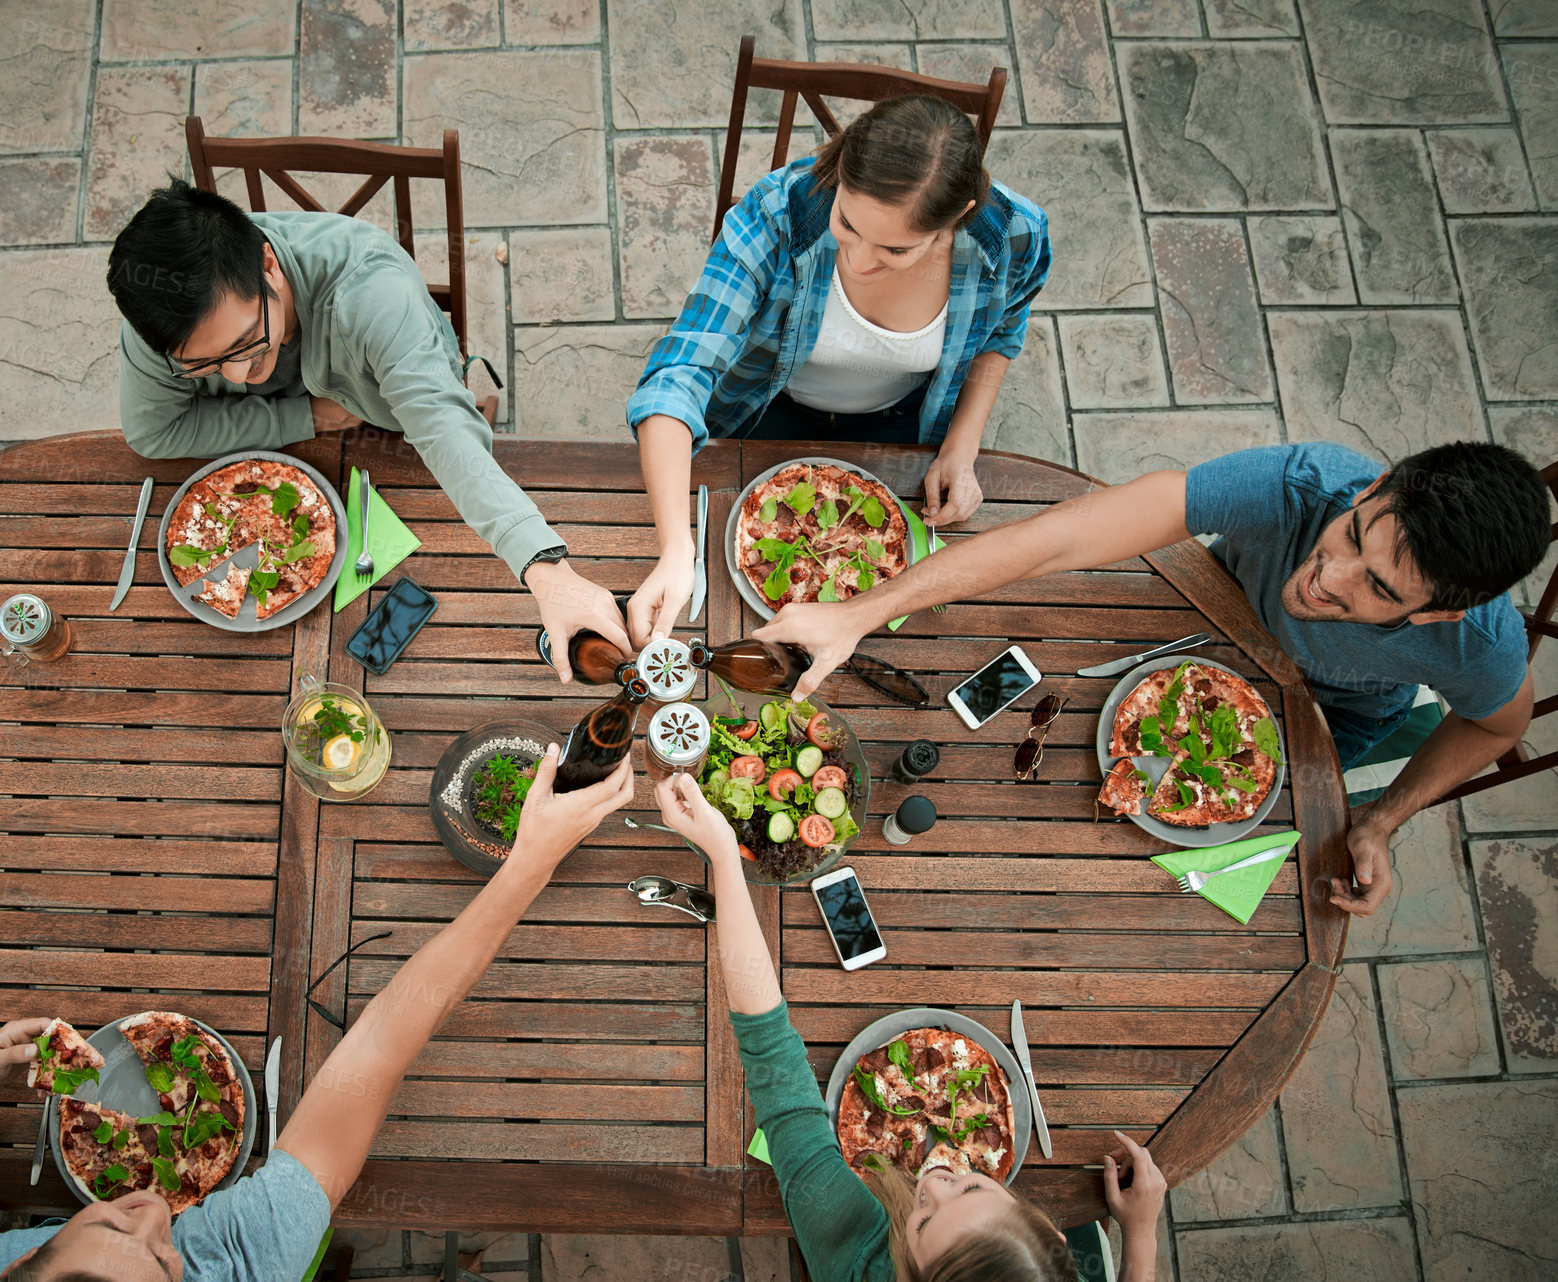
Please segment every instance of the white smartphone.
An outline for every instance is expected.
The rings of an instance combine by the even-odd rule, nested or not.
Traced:
[[[854,870],[843,865],[815,879],[810,884],[842,966],[847,970],[857,969],[885,957],[886,950]]]
[[[947,695],[948,702],[969,729],[977,729],[1041,681],[1043,676],[1019,645],[1014,645],[964,681]]]

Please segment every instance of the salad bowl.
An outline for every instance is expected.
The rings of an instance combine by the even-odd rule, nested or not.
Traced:
[[[697,779],[706,796],[730,821],[746,851],[742,867],[750,884],[781,885],[807,881],[837,865],[858,836],[869,810],[870,773],[864,754],[847,720],[815,696],[797,704],[786,695],[725,689],[700,705],[710,721],[713,744]],[[801,729],[813,725],[825,743],[831,731],[835,745],[823,749]],[[736,765],[743,756],[762,759],[762,776],[751,777],[752,764]],[[818,818],[824,819],[832,834],[820,844],[813,844],[821,832]],[[758,729],[744,734],[754,722]]]

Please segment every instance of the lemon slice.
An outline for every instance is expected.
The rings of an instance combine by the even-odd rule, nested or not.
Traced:
[[[361,751],[361,742],[355,742],[346,734],[341,734],[332,738],[325,743],[322,750],[322,762],[326,768],[334,770],[344,770],[354,765]]]

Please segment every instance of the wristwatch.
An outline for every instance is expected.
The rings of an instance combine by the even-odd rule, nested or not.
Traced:
[[[557,545],[539,551],[532,556],[522,569],[518,577],[522,585],[528,587],[525,577],[531,567],[538,563],[559,563],[567,557],[569,551],[565,545]]]

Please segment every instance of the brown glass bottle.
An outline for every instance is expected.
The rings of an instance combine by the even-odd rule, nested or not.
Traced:
[[[792,693],[798,680],[811,664],[810,655],[799,646],[747,638],[715,647],[696,640],[691,646],[692,661],[697,667],[709,670],[735,687],[754,692]]]
[[[622,689],[611,699],[595,707],[571,729],[561,751],[554,787],[554,793],[565,793],[586,787],[605,778],[630,751],[638,717],[649,694],[647,683],[635,675],[630,675]]]

